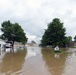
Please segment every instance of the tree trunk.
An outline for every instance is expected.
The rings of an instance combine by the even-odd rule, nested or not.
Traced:
[[[14,41],[12,41],[12,50],[14,50]]]

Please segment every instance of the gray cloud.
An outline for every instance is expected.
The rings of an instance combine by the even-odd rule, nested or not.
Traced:
[[[0,3],[0,23],[1,23],[6,20],[9,20],[13,22],[18,22],[22,27],[26,33],[27,35],[36,36],[35,40],[35,42],[37,38],[37,41],[40,40],[40,39],[42,36],[44,32],[44,28],[45,29],[47,28],[47,24],[52,21],[52,19],[56,17],[60,18],[63,23],[64,23],[64,27],[66,28],[66,32],[68,36],[70,35],[74,37],[76,35],[75,31],[76,32],[76,9],[75,11],[76,7],[76,1],[74,0],[21,0],[23,1],[19,0],[2,0]]]

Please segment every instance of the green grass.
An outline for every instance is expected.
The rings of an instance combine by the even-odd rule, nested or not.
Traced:
[[[62,53],[63,51],[64,50],[59,50],[57,51],[53,50],[54,53]]]
[[[69,48],[76,48],[76,47],[72,46]]]

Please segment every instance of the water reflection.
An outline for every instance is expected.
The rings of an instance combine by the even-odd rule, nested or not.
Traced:
[[[57,54],[53,53],[53,50],[48,48],[43,48],[42,50],[43,60],[45,60],[47,66],[50,73],[52,73],[52,75],[62,75],[65,65],[66,57],[69,55],[67,53]]]
[[[36,56],[37,54],[37,50],[35,48],[37,47],[27,47],[27,52],[26,59],[32,57]]]
[[[66,65],[64,71],[62,75],[76,75],[76,49],[73,48],[72,50],[72,48],[68,50],[68,54],[69,53],[66,61]]]
[[[25,60],[26,60],[24,64],[22,70],[24,71],[19,75],[51,75],[51,73],[49,73],[49,72],[45,66],[45,62],[44,61],[42,58],[41,49],[40,47],[27,47],[27,54]]]
[[[58,53],[55,53],[54,57],[57,58],[59,58],[60,57]]]
[[[1,74],[10,75],[16,72],[20,71],[23,65],[22,64],[24,63],[26,54],[26,50],[25,49],[23,50],[16,50],[16,52],[15,53],[9,50],[6,50],[5,54],[6,53],[3,58],[2,61],[2,63],[0,65],[0,72]]]
[[[17,49],[13,49],[15,50],[13,51],[9,49],[8,49],[5,51],[1,51],[0,54],[0,75],[75,75],[76,73],[76,49],[68,49],[62,53],[54,53],[52,49],[48,47],[49,48],[34,47],[26,47],[26,49],[20,49],[22,48]]]
[[[2,50],[1,52],[0,50],[0,65],[2,62],[2,60],[5,54],[6,54],[5,51],[6,50]]]

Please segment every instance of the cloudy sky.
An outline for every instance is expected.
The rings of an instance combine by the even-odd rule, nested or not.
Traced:
[[[40,42],[39,41],[41,38],[44,32],[45,31],[43,30],[47,28],[47,24],[52,21],[53,18],[59,18],[61,21],[62,22],[64,23],[64,27],[66,28],[66,35],[68,36],[72,36],[73,38],[76,34],[75,31],[76,33],[76,0],[0,0],[0,26],[2,22],[6,20],[9,20],[14,23],[14,22],[18,22],[22,27],[27,35],[28,39],[29,37],[29,43],[31,40],[35,40],[36,42]]]

